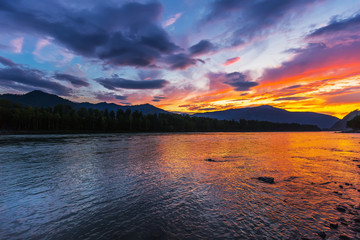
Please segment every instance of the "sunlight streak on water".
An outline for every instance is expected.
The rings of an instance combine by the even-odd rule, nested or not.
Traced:
[[[131,134],[67,135],[0,136],[0,239],[95,239],[99,238],[142,239],[255,239],[319,238],[318,231],[324,231],[328,237],[344,235],[359,239],[360,167],[360,136],[356,134],[317,133],[241,133]],[[270,176],[275,178],[275,184],[268,184],[256,180],[260,176]],[[339,223],[338,229],[330,229],[330,223]],[[345,212],[337,211],[338,206],[345,207]],[[208,157],[216,162],[205,161]]]

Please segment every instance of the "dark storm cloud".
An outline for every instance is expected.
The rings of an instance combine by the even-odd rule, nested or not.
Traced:
[[[226,19],[230,19],[229,24],[229,28],[232,32],[232,36],[226,41],[229,41],[228,45],[232,46],[236,46],[248,43],[257,37],[266,35],[285,18],[303,11],[305,8],[318,1],[319,0],[283,0],[279,1],[267,0],[256,1],[250,0],[217,0],[211,4],[209,13],[208,13],[203,22],[207,23]]]
[[[258,85],[258,83],[256,82],[247,81],[247,77],[245,74],[238,72],[234,72],[225,75],[226,79],[225,83],[235,88],[236,91],[247,91],[254,87]]]
[[[50,3],[47,2],[42,5],[37,5],[33,7],[26,1],[18,2],[14,4],[10,1],[2,1],[0,8],[1,13],[0,21],[8,23],[0,27],[10,32],[14,29],[32,34],[52,37],[58,43],[78,54],[83,56],[97,58],[104,60],[106,64],[116,65],[139,66],[154,66],[157,60],[163,55],[171,54],[180,48],[170,40],[168,35],[158,24],[162,11],[162,7],[160,3],[153,2],[144,4],[133,2],[127,3],[121,6],[114,5],[100,6],[78,10],[75,8],[65,8],[64,6],[51,1],[52,7],[48,8]],[[44,9],[49,9],[49,13]]]
[[[349,30],[353,29],[359,33],[360,25],[360,14],[358,14],[354,16],[349,18],[340,20],[336,19],[332,21],[326,26],[317,29],[311,33],[308,37],[309,38],[315,37],[328,35],[330,34],[334,34],[342,31]]]
[[[189,51],[191,55],[199,55],[208,53],[214,50],[215,48],[213,44],[210,41],[206,40],[201,40],[201,41],[194,45],[189,48]]]
[[[98,78],[94,80],[96,81],[104,87],[110,90],[116,90],[117,88],[130,89],[159,89],[165,87],[168,83],[168,81],[161,79],[157,80],[153,80],[139,81],[125,79],[114,76],[116,77],[106,78]]]
[[[19,64],[12,63],[9,65],[5,65],[8,67],[0,68],[0,79],[1,85],[10,87],[14,89],[21,90],[21,91],[25,89],[28,90],[41,89],[60,95],[65,96],[69,96],[71,91],[70,89],[46,77],[45,73],[39,70],[25,67]],[[2,58],[2,64],[4,61]]]
[[[86,79],[85,79],[75,76],[69,74],[57,73],[53,77],[59,80],[62,80],[70,82],[73,86],[78,87],[84,87],[89,86],[89,84]]]

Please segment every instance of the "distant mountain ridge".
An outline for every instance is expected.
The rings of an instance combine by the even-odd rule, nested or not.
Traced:
[[[292,112],[266,105],[262,105],[264,106],[233,109],[228,110],[202,113],[198,113],[191,116],[215,118],[219,120],[241,120],[239,119],[264,121],[278,123],[294,123],[312,125],[316,125],[322,129],[330,129],[340,119],[329,115],[310,112]],[[102,110],[106,109],[116,111],[120,109],[125,111],[129,108],[132,112],[137,110],[145,114],[171,113],[149,104],[126,106],[103,102],[94,104],[86,102],[81,103],[70,101],[53,94],[49,94],[38,90],[34,91],[30,92],[23,95],[7,94],[0,95],[0,99],[8,99],[14,102],[17,102],[24,105],[36,107],[52,107],[59,104],[66,104],[71,106],[75,109],[78,109],[82,107]]]
[[[347,122],[351,120],[355,117],[360,115],[360,111],[358,110],[354,110],[356,111],[353,111],[348,114],[342,119],[336,122],[331,128],[331,130],[338,131],[346,131],[351,130],[351,128],[347,128]]]
[[[292,112],[285,110],[266,105],[261,106],[242,108],[211,112],[194,114],[194,116],[201,117],[206,117],[215,118],[219,120],[241,120],[239,119],[252,120],[265,121],[281,123],[294,123],[316,125],[322,129],[328,129],[333,126],[335,122],[339,121],[339,119],[335,117],[329,115],[311,112]]]
[[[30,92],[23,95],[10,94],[6,94],[0,95],[0,99],[7,99],[13,102],[19,103],[23,105],[37,107],[52,107],[61,104],[69,105],[76,109],[78,109],[82,107],[103,110],[107,109],[110,111],[116,111],[120,109],[125,111],[129,108],[132,112],[137,110],[145,114],[149,114],[170,113],[162,109],[156,107],[150,104],[135,105],[127,106],[118,105],[113,103],[109,103],[103,102],[95,104],[84,102],[83,103],[73,102],[53,94],[46,93],[38,90],[35,90]]]

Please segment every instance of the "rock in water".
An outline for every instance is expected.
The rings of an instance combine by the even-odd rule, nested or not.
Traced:
[[[258,177],[257,179],[261,181],[267,183],[272,184],[276,183],[274,181],[274,178],[272,177]]]
[[[206,159],[206,161],[211,162],[216,162],[216,160],[209,158],[210,159]]]

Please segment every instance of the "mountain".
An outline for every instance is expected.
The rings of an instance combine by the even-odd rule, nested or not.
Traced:
[[[221,120],[238,120],[242,119],[274,122],[281,123],[295,123],[312,125],[316,125],[322,129],[328,129],[334,125],[340,119],[328,115],[310,112],[291,112],[281,109],[265,105],[257,107],[233,109],[222,111],[211,112],[194,114],[193,116],[215,118]],[[145,114],[149,114],[170,113],[166,111],[149,104],[127,106],[123,106],[112,103],[103,102],[95,104],[84,102],[83,103],[73,102],[53,94],[49,94],[38,90],[33,91],[23,95],[7,94],[0,95],[0,99],[8,99],[14,102],[17,102],[23,105],[38,107],[51,107],[60,104],[66,104],[71,106],[75,109],[78,109],[82,107],[102,110],[106,109],[116,111],[120,109],[125,111],[129,108],[132,112],[137,110]]]
[[[19,103],[23,105],[37,107],[51,107],[55,106],[59,104],[64,104],[69,105],[76,109],[78,109],[82,107],[103,110],[108,109],[109,111],[113,110],[115,112],[120,109],[125,111],[129,108],[132,112],[137,110],[145,114],[149,114],[170,113],[166,111],[149,104],[136,105],[128,106],[123,106],[112,103],[101,102],[101,103],[94,104],[86,102],[80,103],[70,101],[53,94],[50,94],[37,90],[29,92],[23,95],[10,94],[6,94],[0,95],[0,99],[7,99],[13,102]]]
[[[351,120],[355,117],[360,115],[360,111],[358,110],[354,110],[356,111],[351,112],[348,114],[342,119],[336,122],[331,128],[331,130],[338,131],[344,131],[351,130],[351,128],[347,128],[347,122]]]
[[[73,106],[75,103],[65,99],[53,94],[49,94],[38,90],[35,90],[30,92],[23,95],[10,94],[6,94],[0,95],[0,99],[7,99],[13,102],[16,102],[21,104],[24,105],[36,107],[49,107],[54,106],[60,104],[65,104]]]
[[[215,118],[221,120],[238,120],[243,119],[250,120],[267,121],[281,123],[294,123],[316,125],[322,129],[329,129],[332,125],[340,119],[329,115],[316,113],[312,112],[292,112],[285,110],[266,105],[262,105],[264,106],[233,109],[228,110],[193,114],[193,116],[200,117],[206,117]]]

